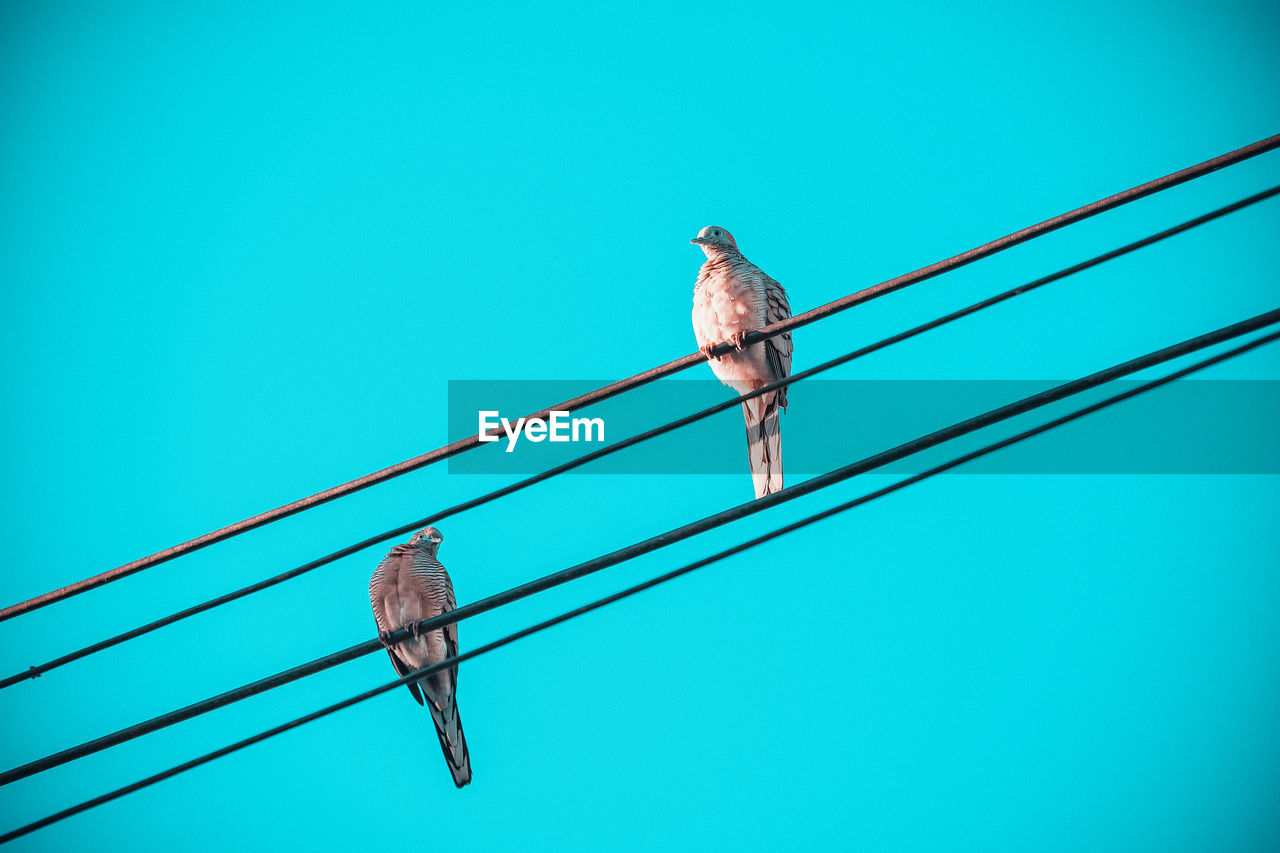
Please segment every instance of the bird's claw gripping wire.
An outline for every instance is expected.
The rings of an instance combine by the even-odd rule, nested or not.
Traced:
[[[389,632],[385,632],[379,631],[378,638],[384,647],[390,650],[394,643],[391,641]]]
[[[748,330],[741,330],[735,333],[727,340],[739,351],[746,349],[746,336],[751,332]]]
[[[411,636],[416,640],[421,639],[422,635],[420,628],[420,620],[413,620],[406,626],[409,630]]]
[[[721,356],[712,352],[716,344],[707,344],[699,347],[699,350],[708,361],[715,360],[719,360]]]

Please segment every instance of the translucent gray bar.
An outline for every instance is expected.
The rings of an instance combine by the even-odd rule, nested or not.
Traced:
[[[1280,380],[1181,380],[963,466],[956,473],[1046,474],[1280,474]],[[781,418],[786,473],[804,476],[821,473],[1061,383],[1054,380],[811,380],[791,386],[789,408]],[[500,425],[494,430],[501,438],[487,447],[448,459],[449,473],[486,474],[532,474],[728,398],[732,392],[714,380],[670,380],[653,383],[571,415],[555,432],[572,435],[571,418],[601,419],[605,442],[586,441],[585,423],[578,426],[578,441],[535,441],[523,430],[512,444]],[[746,472],[746,439],[740,410],[736,407],[574,470],[584,474],[733,474]],[[454,439],[477,433],[480,411],[496,411],[514,425],[520,416],[606,383],[601,380],[458,380],[449,382],[449,438]],[[912,473],[1140,383],[1126,380],[1071,398],[886,467],[884,473]]]

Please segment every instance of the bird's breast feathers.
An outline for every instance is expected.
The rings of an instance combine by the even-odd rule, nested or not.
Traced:
[[[763,280],[758,274],[753,276],[748,269],[725,269],[718,267],[708,271],[705,266],[694,290],[693,323],[699,346],[723,341],[738,331],[757,330],[765,325],[765,304]]]

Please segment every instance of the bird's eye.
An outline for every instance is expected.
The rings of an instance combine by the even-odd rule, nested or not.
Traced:
[[[716,230],[713,232],[714,236],[720,236],[721,234],[722,233],[718,230]]]

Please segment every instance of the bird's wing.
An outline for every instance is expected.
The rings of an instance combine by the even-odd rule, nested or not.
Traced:
[[[380,563],[370,579],[369,592],[373,612],[380,636],[391,632],[384,610],[385,602],[384,585],[387,577],[397,571],[399,561],[405,558],[401,555],[393,553],[387,555]],[[387,651],[395,669],[401,678],[413,670],[399,658],[392,649],[388,647]],[[411,682],[406,685],[418,704],[423,705],[423,699],[417,683]]]
[[[404,677],[413,670],[403,663],[391,649],[387,649],[389,656],[396,670],[400,677]],[[424,701],[417,682],[409,682],[406,685],[419,705],[423,705]]]
[[[454,622],[445,627],[446,657],[456,657],[459,648],[458,622]],[[444,575],[444,607],[442,612],[448,612],[456,609],[456,600],[451,580],[446,571]],[[456,691],[457,686],[458,666],[453,666],[452,671],[453,686]]]
[[[768,339],[765,343],[767,359],[775,380],[790,376],[793,347],[791,332],[786,332]],[[769,276],[763,274],[765,289],[765,325],[771,325],[791,317],[789,301],[783,287]],[[781,388],[778,393],[780,407],[786,408],[787,388]]]

